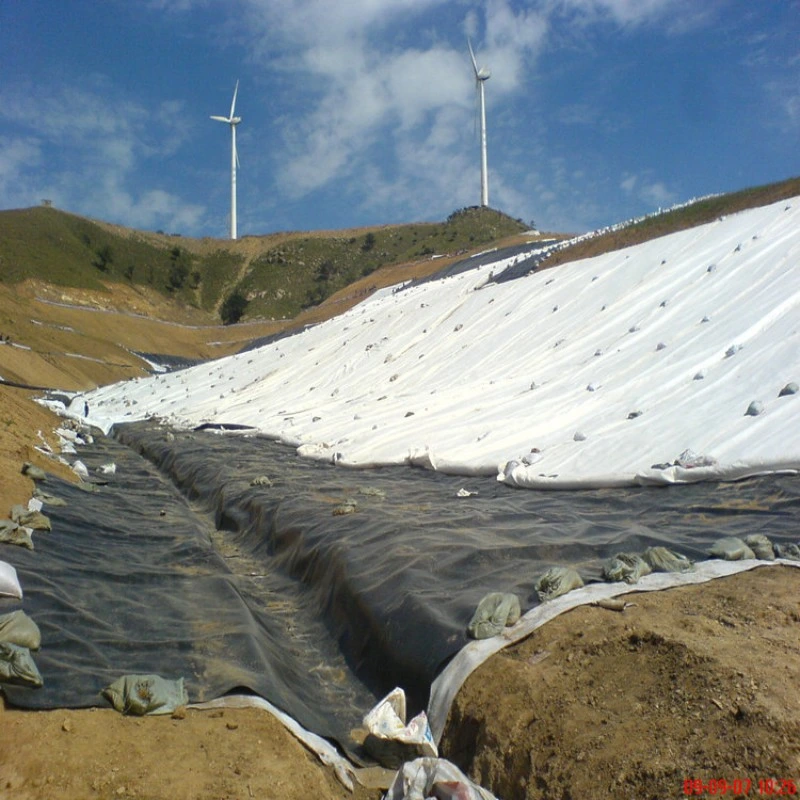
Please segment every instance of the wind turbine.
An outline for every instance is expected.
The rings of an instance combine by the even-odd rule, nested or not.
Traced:
[[[211,119],[229,124],[231,131],[231,140],[232,144],[231,159],[231,205],[230,228],[230,238],[233,240],[237,239],[237,220],[236,197],[236,173],[239,163],[238,154],[236,146],[236,127],[241,121],[241,117],[234,116],[235,106],[238,90],[238,85],[239,81],[237,80],[234,92],[229,117],[217,116],[210,116]]]
[[[487,143],[484,86],[485,81],[492,75],[487,67],[479,68],[475,56],[470,40],[467,40],[473,66],[480,107],[481,165],[481,206],[488,207],[488,176]]]

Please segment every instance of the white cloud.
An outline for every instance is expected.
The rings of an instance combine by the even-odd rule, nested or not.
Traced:
[[[670,205],[676,201],[676,195],[667,188],[664,183],[658,181],[642,186],[639,193],[641,197],[655,207],[665,207]]]
[[[0,154],[0,185],[5,202],[32,205],[47,197],[57,205],[74,211],[139,227],[158,227],[198,231],[204,209],[202,205],[186,202],[162,189],[141,186],[140,170],[148,159],[170,157],[185,143],[187,127],[180,102],[165,102],[152,111],[119,96],[102,78],[93,78],[80,87],[62,84],[45,87],[28,85],[0,90],[0,117],[23,133],[5,146]]]
[[[174,12],[174,13],[190,11],[199,7],[204,7],[208,5],[211,0],[148,0],[147,5],[151,8],[160,11]]]
[[[537,11],[522,9],[515,11],[507,0],[489,0],[486,7],[486,40],[488,47],[486,57],[493,71],[493,84],[503,92],[509,92],[518,88],[523,79],[525,59],[528,52],[536,52],[542,47],[548,27],[547,19]]]
[[[666,16],[667,12],[674,16],[676,9],[682,10],[692,8],[686,0],[553,0],[551,6],[560,10],[576,13],[582,22],[594,22],[600,19],[607,19],[623,25],[637,25],[649,22]]]
[[[635,197],[648,206],[648,210],[654,210],[661,207],[666,207],[675,203],[678,198],[675,192],[670,190],[662,181],[652,180],[646,175],[626,174],[620,184],[620,188],[627,194]]]
[[[796,91],[793,95],[784,98],[784,109],[787,117],[796,128],[800,123],[800,93]]]
[[[39,143],[35,138],[9,138],[0,140],[0,194],[13,205],[17,205],[21,198],[20,185],[24,174],[29,170],[38,166],[41,161],[41,151]]]
[[[777,126],[788,133],[796,133],[800,125],[800,91],[798,87],[796,74],[784,79],[770,81],[766,84],[765,89],[768,101],[775,112],[770,118],[770,123]]]
[[[676,6],[675,0],[594,0],[594,5],[605,10],[618,21],[624,23],[637,23],[663,14],[667,8]]]
[[[382,69],[383,83],[388,92],[391,106],[399,117],[402,127],[408,128],[420,123],[427,113],[451,104],[462,105],[468,102],[471,80],[463,53],[458,53],[449,48],[436,47],[426,51],[407,51],[393,59]]]
[[[443,4],[444,0],[349,0],[345,3],[333,3],[328,0],[245,0],[245,5],[249,10],[247,25],[257,24],[273,45],[283,40],[284,46],[305,48],[310,45],[328,42],[352,43],[352,38],[363,38],[370,29],[390,29],[398,18],[405,18]]]
[[[471,164],[477,181],[477,149],[473,148],[474,83],[465,40],[453,42],[453,28],[445,28],[447,18],[470,35],[483,31],[475,40],[481,62],[487,62],[494,74],[486,89],[489,107],[518,90],[524,81],[525,64],[540,48],[547,24],[541,15],[531,9],[514,10],[508,0],[489,0],[481,11],[455,9],[443,0],[357,0],[344,6],[315,0],[250,0],[247,27],[257,32],[250,50],[282,75],[298,93],[296,113],[288,118],[283,133],[285,145],[278,167],[280,191],[297,199],[337,181],[352,182],[369,173],[372,193],[385,183],[394,187],[395,206],[416,207],[432,183],[438,184],[439,198],[431,207],[440,208],[444,196],[449,206],[466,182],[463,172]],[[415,183],[421,162],[431,164],[429,185],[422,188]],[[407,38],[393,36],[395,27],[405,32],[419,25],[419,33],[409,45]],[[439,28],[425,28],[427,12],[436,9]],[[429,217],[431,206],[421,212]]]
[[[152,229],[157,227],[169,231],[195,230],[199,225],[206,210],[202,205],[189,204],[174,195],[159,189],[146,191],[134,196],[111,178],[100,191],[104,207],[108,209],[105,213],[126,221],[126,225],[137,228]]]
[[[472,106],[471,79],[463,56],[444,48],[434,48],[427,51],[405,51],[380,63],[375,70],[352,75],[321,98],[317,107],[306,115],[299,130],[294,125],[285,133],[293,156],[283,167],[282,173],[291,194],[301,195],[352,171],[378,136],[397,156],[399,146],[410,138],[422,147],[425,136],[445,118],[461,128],[467,126]],[[432,141],[440,146],[455,139],[455,133],[445,134],[440,129]],[[439,112],[451,106],[458,108],[460,112],[442,117]]]

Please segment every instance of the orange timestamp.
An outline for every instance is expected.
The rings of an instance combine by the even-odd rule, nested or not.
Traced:
[[[798,795],[797,783],[791,779],[765,778],[754,780],[747,778],[738,778],[730,780],[720,779],[713,779],[707,780],[687,778],[683,783],[683,794],[687,796],[723,796],[727,794],[734,796],[746,796],[752,794],[762,796],[772,796],[777,797]]]

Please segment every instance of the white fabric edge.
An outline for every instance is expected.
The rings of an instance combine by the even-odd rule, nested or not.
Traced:
[[[525,489],[568,490],[615,488],[625,488],[639,486],[663,486],[687,484],[710,481],[735,482],[751,478],[775,475],[796,475],[800,470],[800,465],[795,458],[788,460],[741,462],[706,467],[686,468],[674,465],[664,469],[651,469],[628,473],[595,473],[562,477],[558,475],[528,475],[533,470],[518,464],[507,474],[504,467],[498,471],[497,480],[507,485]],[[442,469],[446,473],[452,471]]]
[[[635,585],[621,582],[591,584],[534,607],[515,624],[496,637],[470,642],[461,649],[432,683],[428,709],[428,716],[434,740],[439,745],[450,708],[458,691],[472,672],[499,651],[525,638],[538,628],[563,613],[577,607],[619,595],[640,592],[657,591],[682,586],[699,584],[764,566],[784,565],[800,568],[800,563],[789,559],[728,561],[714,559],[697,563],[693,571],[682,573],[653,573],[642,578]]]

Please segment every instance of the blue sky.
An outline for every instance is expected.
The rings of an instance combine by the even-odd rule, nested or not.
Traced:
[[[37,205],[46,197],[58,208],[134,227],[197,236],[227,236],[230,205],[230,134],[208,115],[227,115],[237,78],[239,127],[238,221],[239,235],[442,219],[454,210],[480,202],[480,178],[474,82],[465,38],[471,35],[479,62],[493,71],[486,85],[491,206],[546,230],[585,231],[701,195],[770,182],[800,174],[800,1],[784,0],[282,0],[8,0],[0,6],[0,209]]]

